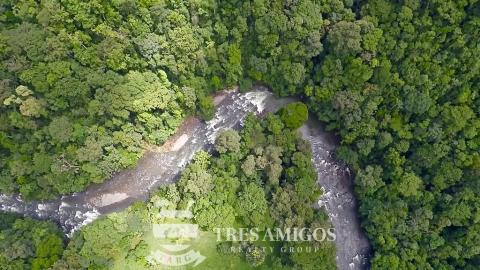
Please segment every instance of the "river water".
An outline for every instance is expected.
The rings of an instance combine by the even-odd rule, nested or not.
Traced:
[[[26,202],[17,196],[0,195],[0,210],[18,213],[35,218],[52,220],[61,226],[67,236],[102,215],[122,210],[136,201],[145,201],[151,192],[159,186],[176,181],[181,171],[188,163],[196,152],[202,149],[210,150],[218,132],[225,128],[239,128],[243,120],[249,112],[259,115],[275,111],[284,105],[295,100],[290,98],[277,98],[263,87],[255,87],[252,91],[245,93],[234,91],[224,91],[215,97],[216,111],[215,117],[206,123],[194,118],[187,119],[173,136],[161,147],[153,148],[145,153],[135,168],[124,170],[117,173],[104,183],[91,185],[83,192],[65,196],[55,200],[43,202]],[[335,229],[336,234],[337,264],[340,270],[359,270],[368,268],[367,262],[371,251],[369,243],[361,228],[357,214],[357,206],[352,187],[352,177],[348,168],[332,156],[337,143],[335,137],[331,134],[324,132],[321,124],[310,119],[300,130],[303,136],[312,145],[313,161],[318,174],[318,180],[324,192],[317,205],[325,208]]]

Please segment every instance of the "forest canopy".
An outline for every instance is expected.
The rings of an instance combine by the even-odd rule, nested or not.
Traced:
[[[71,269],[158,269],[164,267],[147,258],[162,248],[161,243],[179,244],[183,239],[174,239],[169,243],[152,237],[153,224],[177,224],[182,221],[197,224],[201,230],[199,238],[186,242],[208,258],[194,269],[318,269],[330,270],[335,268],[335,247],[332,239],[320,241],[320,236],[315,239],[295,242],[284,240],[272,241],[252,240],[248,238],[235,240],[218,238],[216,228],[257,228],[260,235],[266,234],[266,229],[280,228],[286,232],[293,228],[304,228],[312,231],[320,229],[327,230],[331,229],[327,214],[321,210],[312,207],[321,193],[317,181],[317,174],[312,163],[310,145],[301,138],[301,133],[294,129],[286,127],[280,116],[268,114],[263,121],[249,114],[240,132],[229,129],[221,131],[215,143],[215,150],[211,155],[203,150],[196,153],[192,162],[182,173],[179,183],[162,186],[145,202],[138,202],[123,211],[105,216],[84,227],[74,235],[65,249],[58,231],[52,223],[17,218],[7,214],[1,215],[0,234],[0,268],[8,264],[13,269],[45,269],[50,266],[52,270]],[[193,217],[187,220],[159,214],[163,211],[184,210],[192,211]],[[280,253],[280,249],[301,248],[301,251]]]
[[[336,155],[349,164],[355,172],[355,191],[358,196],[363,225],[373,245],[372,269],[477,269],[480,262],[480,134],[479,60],[480,8],[479,0],[454,0],[399,1],[377,0],[287,1],[241,0],[223,1],[59,1],[6,0],[0,3],[0,193],[18,193],[28,199],[43,199],[82,190],[91,183],[102,182],[114,172],[134,165],[148,144],[160,144],[175,131],[186,115],[197,114],[205,119],[212,117],[214,110],[210,94],[223,88],[238,85],[242,91],[259,82],[268,86],[280,96],[295,95],[301,97],[311,112],[342,138]],[[288,127],[297,127],[306,109],[302,107],[285,109],[282,117]],[[237,136],[230,133],[216,150],[220,153],[238,149]],[[242,163],[245,175],[252,173],[254,155]],[[258,188],[246,187],[242,197],[258,196]],[[191,196],[198,196],[208,191],[187,186]],[[273,182],[277,179],[278,168],[269,168]],[[301,112],[298,119],[290,118],[289,110]],[[199,221],[208,226],[215,218]],[[246,204],[242,209],[257,210]],[[258,215],[250,215],[254,224]],[[229,209],[221,209],[226,216]]]
[[[13,214],[4,213],[0,213],[0,268],[8,270],[25,269],[39,270],[48,268],[61,258],[64,247],[63,237],[62,233],[55,224],[45,221],[38,221],[28,218],[19,217]]]

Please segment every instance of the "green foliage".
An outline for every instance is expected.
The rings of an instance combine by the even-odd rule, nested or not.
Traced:
[[[478,236],[479,189],[477,183],[480,175],[479,136],[479,15],[478,1],[390,1],[384,0],[350,1],[67,1],[3,1],[0,6],[0,192],[5,193],[19,192],[27,199],[42,199],[82,190],[91,182],[101,182],[117,170],[135,165],[146,143],[160,144],[173,133],[185,115],[195,113],[207,120],[214,116],[213,91],[238,84],[242,92],[259,80],[281,96],[299,94],[314,113],[342,138],[336,154],[354,168],[363,224],[376,250],[371,269],[476,269],[479,261]],[[196,161],[185,173],[178,189],[171,189],[165,194],[179,201],[188,197],[201,197],[203,202],[195,206],[198,222],[208,229],[218,223],[253,222],[249,216],[235,216],[235,196],[252,184],[263,189],[272,221],[281,226],[309,223],[315,215],[307,205],[315,195],[307,153],[291,150],[300,144],[289,129],[298,128],[309,116],[304,104],[294,103],[282,111],[280,116],[267,116],[265,123],[248,119],[239,137],[227,135],[218,142],[218,157]],[[92,269],[111,266],[92,253]],[[305,269],[316,263],[303,258],[293,258]]]
[[[259,266],[263,264],[266,256],[265,253],[265,251],[259,247],[255,246],[252,245],[247,248],[246,255],[246,259],[249,264],[254,267],[255,267]]]
[[[22,218],[12,214],[0,213],[0,267],[3,269],[28,269],[37,270],[46,269],[53,265],[61,256],[64,248],[63,239],[60,230],[52,223],[44,221],[38,221],[28,218]]]
[[[224,3],[213,1],[193,3],[176,1],[128,3],[64,2],[55,0],[39,3],[29,1],[9,2],[1,5],[0,38],[1,109],[2,139],[0,155],[9,161],[1,165],[4,172],[0,187],[1,192],[21,192],[26,199],[42,199],[82,190],[89,184],[101,182],[120,169],[133,166],[142,154],[146,144],[161,144],[174,132],[186,114],[196,113],[205,120],[211,119],[215,112],[211,92],[239,84],[242,90],[248,89],[257,81],[264,81],[282,95],[297,93],[305,85],[307,76],[313,69],[310,59],[320,54],[324,48],[322,42],[332,13],[348,18],[353,18],[353,13],[341,4],[324,4],[306,1],[284,5],[280,1],[247,3],[241,1]],[[51,157],[50,170],[17,170],[22,166],[30,166],[33,157],[43,153]],[[370,27],[358,24],[363,32]]]
[[[362,19],[355,21],[341,21],[332,26],[327,35],[328,47],[325,55],[320,56],[316,64],[316,73],[311,84],[305,88],[311,110],[341,136],[342,144],[337,150],[337,156],[343,159],[355,169],[355,190],[359,197],[363,225],[372,241],[375,252],[371,269],[473,269],[480,253],[468,239],[472,229],[479,222],[470,214],[478,211],[478,184],[473,184],[479,176],[478,168],[470,166],[477,161],[478,142],[478,83],[479,69],[472,59],[480,54],[475,37],[478,33],[478,8],[474,2],[426,1],[428,2],[372,0],[363,3],[360,9]],[[462,245],[453,240],[453,236],[462,235]],[[466,199],[466,193],[476,194],[476,199]],[[454,63],[448,59],[457,59]]]
[[[312,250],[302,255],[297,252],[281,254],[277,252],[271,252],[268,246],[279,248],[290,245],[288,241],[276,242],[218,242],[217,237],[214,233],[212,241],[207,238],[217,228],[258,228],[260,235],[268,228],[277,228],[283,225],[291,227],[322,228],[329,227],[327,215],[312,207],[320,194],[320,189],[316,182],[316,173],[311,163],[310,148],[295,129],[285,128],[279,133],[273,133],[269,130],[273,123],[281,123],[280,116],[268,113],[265,120],[259,120],[251,114],[246,118],[244,127],[240,132],[228,130],[220,134],[215,147],[226,150],[215,152],[212,156],[204,151],[197,152],[191,164],[184,170],[178,183],[163,186],[151,196],[147,203],[139,202],[121,212],[108,215],[84,227],[73,237],[63,255],[62,259],[56,262],[53,269],[155,269],[145,259],[159,244],[161,240],[153,237],[151,232],[152,224],[184,223],[197,223],[201,229],[199,247],[214,246],[214,253],[208,255],[208,259],[200,265],[200,269],[224,269],[226,260],[231,261],[230,269],[256,269],[261,266],[267,269],[295,269],[299,267],[310,269],[322,259],[327,270],[335,267],[335,249],[333,243],[312,241],[302,244]],[[194,218],[188,220],[158,215],[162,210],[186,210],[191,210]],[[280,167],[273,183],[269,174],[269,166],[274,164]],[[266,138],[249,145],[252,130]],[[201,267],[219,259],[219,266],[215,268]],[[288,199],[280,202],[276,197],[279,193],[287,193]],[[231,251],[231,247],[239,249],[236,253]],[[241,159],[249,166],[241,165]]]
[[[229,152],[237,153],[240,149],[240,139],[241,139],[239,135],[235,130],[229,129],[221,132],[216,139],[215,144],[215,148],[218,153],[223,154]]]
[[[308,119],[308,110],[306,105],[300,102],[294,102],[289,104],[280,110],[279,114],[283,123],[289,128],[294,129],[296,129],[302,126],[304,122]]]
[[[334,257],[330,255],[334,253],[334,246],[322,245],[307,243],[309,242],[304,243],[290,243],[286,245],[286,248],[292,248],[295,250],[309,250],[313,253],[305,252],[296,252],[292,254],[291,258],[294,264],[301,269],[320,270],[326,270],[335,269],[336,265]]]
[[[254,183],[250,183],[245,186],[242,189],[239,193],[236,208],[238,212],[238,215],[242,216],[245,223],[249,226],[258,228],[263,229],[266,223],[267,213],[267,202],[263,188],[262,188]]]
[[[200,97],[199,100],[198,109],[198,113],[201,118],[205,120],[210,120],[214,117],[215,111],[213,100],[213,98],[209,96],[204,96],[206,97]]]

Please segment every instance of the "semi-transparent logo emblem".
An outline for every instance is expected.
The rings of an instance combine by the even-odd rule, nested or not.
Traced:
[[[174,221],[174,223],[154,224],[153,227],[153,236],[161,242],[160,249],[151,251],[150,255],[145,259],[152,265],[162,265],[170,267],[183,266],[196,266],[206,259],[200,254],[200,252],[193,249],[190,243],[195,239],[199,237],[199,229],[197,224],[188,223],[188,221],[192,219],[193,215],[190,209],[193,204],[193,201],[189,202],[186,210],[169,210],[169,207],[173,205],[167,200],[161,200],[156,204],[162,209],[159,214],[159,215],[167,221]]]

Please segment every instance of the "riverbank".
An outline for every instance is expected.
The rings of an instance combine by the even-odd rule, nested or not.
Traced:
[[[238,127],[249,112],[259,115],[276,111],[285,104],[295,100],[291,98],[277,98],[264,87],[256,87],[251,92],[243,93],[225,90],[216,101],[216,113],[213,119],[205,123],[194,118],[187,119],[176,134],[169,139],[165,145],[149,151],[140,159],[136,167],[116,173],[112,178],[101,184],[92,185],[85,191],[47,202],[25,202],[14,196],[0,196],[0,209],[42,219],[49,219],[57,222],[68,235],[102,215],[122,210],[137,201],[145,201],[151,192],[159,186],[177,181],[179,174],[196,152],[202,149],[209,150],[220,129]],[[370,250],[368,242],[361,228],[357,215],[356,204],[352,189],[352,179],[346,166],[333,158],[332,154],[336,146],[336,142],[333,136],[323,131],[320,123],[310,120],[301,130],[304,137],[311,145],[319,182],[325,191],[319,202],[320,206],[324,206],[336,230],[337,264],[340,270],[365,269]]]

